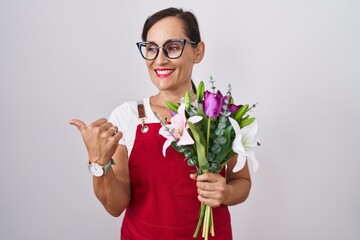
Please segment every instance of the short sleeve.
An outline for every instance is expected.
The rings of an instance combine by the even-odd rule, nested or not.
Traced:
[[[112,111],[109,117],[109,122],[118,127],[119,131],[123,132],[123,137],[120,139],[119,144],[126,145],[128,152],[128,156],[131,153],[135,140],[137,126],[141,123],[138,114],[137,106],[138,102],[136,101],[129,101],[122,104],[116,108]],[[148,123],[158,121],[151,110],[149,98],[143,99],[146,114],[146,118],[145,122]]]
[[[118,107],[114,109],[111,113],[109,117],[109,122],[118,127],[119,131],[123,132],[123,137],[120,139],[119,144],[125,145],[129,145],[129,141],[132,142],[135,136],[133,123],[137,121],[137,117],[136,102],[125,102]]]

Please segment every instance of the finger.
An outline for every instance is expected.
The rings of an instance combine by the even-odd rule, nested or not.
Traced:
[[[219,174],[211,173],[205,173],[200,175],[195,179],[198,181],[203,182],[207,181],[205,182],[213,182],[217,181],[219,176],[220,176]]]
[[[100,126],[108,122],[106,118],[101,118],[95,121],[90,124],[92,127]]]
[[[191,173],[190,176],[191,179],[196,180],[197,179],[197,175],[199,174],[195,173]]]
[[[196,185],[198,188],[198,189],[208,191],[214,191],[214,184],[213,184],[209,182],[197,182]]]
[[[107,130],[110,136],[114,136],[118,131],[118,128],[116,126],[112,126]]]
[[[124,134],[120,131],[119,131],[113,136],[114,138],[114,140],[118,142],[122,137],[123,135]]]
[[[199,195],[204,198],[210,198],[211,194],[212,194],[212,192],[203,190],[199,188],[197,189],[198,195]]]
[[[113,124],[109,122],[108,122],[104,124],[99,127],[99,131],[109,137],[113,136],[118,132],[118,128],[115,126],[113,126]]]
[[[199,182],[199,180],[196,184],[198,188],[203,190],[210,191],[221,191],[221,192],[225,190],[225,181],[209,182]]]
[[[219,200],[221,198],[221,194],[219,192],[213,191],[207,191],[199,189],[198,190],[198,195],[204,198],[208,199],[212,199]]]
[[[215,199],[202,197],[201,195],[198,195],[198,199],[201,203],[205,203],[204,204],[209,206],[213,208],[219,207],[221,205],[221,201],[220,203],[219,201]]]
[[[107,131],[114,125],[110,122],[106,122],[101,125],[96,126],[98,127],[100,131]]]
[[[222,199],[224,197],[225,191],[221,188],[215,188],[207,190],[199,188],[197,189],[198,195],[199,195],[205,198],[211,198],[217,200]]]
[[[82,121],[78,119],[71,119],[69,122],[69,124],[76,126],[81,133],[83,133],[86,129],[87,128],[86,124]]]
[[[114,136],[110,138],[110,141],[114,144],[119,144],[119,142],[123,135],[122,132],[118,131],[120,132],[117,132]]]

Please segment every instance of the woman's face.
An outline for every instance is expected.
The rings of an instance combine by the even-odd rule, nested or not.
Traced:
[[[154,85],[161,91],[180,91],[183,93],[191,88],[191,81],[192,69],[194,64],[200,62],[203,56],[203,43],[200,44],[194,49],[190,43],[186,43],[181,57],[176,59],[170,59],[165,56],[162,48],[159,49],[159,53],[156,59],[152,60],[147,60],[146,62],[150,77]],[[147,36],[147,41],[154,42],[159,46],[163,46],[165,42],[171,39],[189,39],[184,32],[182,21],[175,17],[167,17],[154,24],[149,30]]]

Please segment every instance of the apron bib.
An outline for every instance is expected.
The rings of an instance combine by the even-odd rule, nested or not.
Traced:
[[[145,124],[148,128],[146,134],[141,131],[142,125],[138,125],[136,132],[136,136],[133,148],[129,158],[129,166],[131,185],[131,201],[126,209],[121,231],[121,240],[191,240],[197,224],[200,204],[197,198],[197,192],[196,181],[192,180],[189,176],[196,168],[188,166],[183,155],[177,152],[171,146],[167,150],[165,158],[162,154],[162,149],[165,139],[158,132],[161,126],[160,123]],[[215,229],[215,236],[208,239],[228,240],[232,239],[230,215],[227,206],[223,205],[213,209]],[[197,239],[202,239],[201,234],[201,228]]]

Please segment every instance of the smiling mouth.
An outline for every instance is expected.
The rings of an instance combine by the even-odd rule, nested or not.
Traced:
[[[172,69],[156,69],[155,72],[159,78],[164,78],[169,76],[175,71]]]

